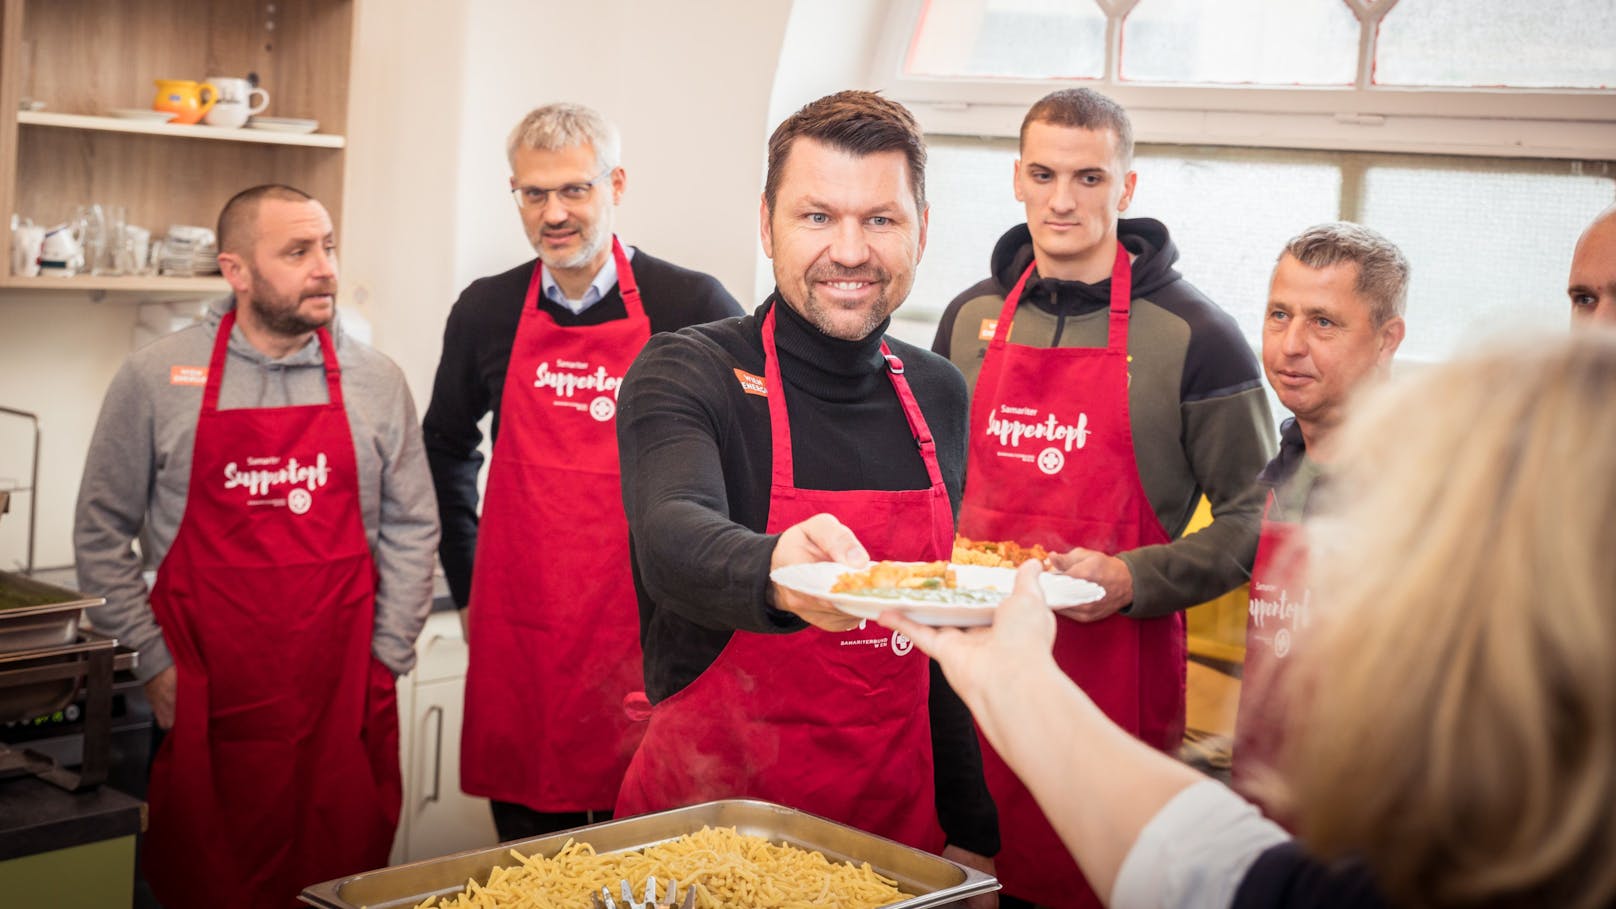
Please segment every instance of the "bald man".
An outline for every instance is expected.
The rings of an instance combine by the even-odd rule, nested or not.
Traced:
[[[1612,205],[1597,216],[1581,235],[1574,250],[1567,290],[1571,305],[1572,322],[1574,326],[1598,323],[1616,326],[1616,205]]]

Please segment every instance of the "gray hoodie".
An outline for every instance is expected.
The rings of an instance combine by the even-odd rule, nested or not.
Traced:
[[[143,568],[160,566],[177,534],[186,504],[194,439],[203,388],[195,384],[174,384],[171,366],[207,367],[222,316],[235,305],[232,297],[211,304],[205,322],[160,339],[128,356],[108,389],[88,453],[75,514],[74,538],[78,584],[85,593],[106,597],[107,605],[91,611],[92,623],[140,652],[138,675],[144,682],[173,664],[149,603]],[[332,328],[359,474],[361,515],[378,574],[372,653],[397,675],[414,666],[414,642],[431,607],[433,562],[439,534],[436,506],[414,407],[402,373],[389,358],[345,334],[336,323]],[[285,357],[273,360],[250,345],[237,326],[228,342],[228,362],[220,394],[221,410],[324,403],[328,401],[318,340]],[[144,560],[131,545],[138,535]]]

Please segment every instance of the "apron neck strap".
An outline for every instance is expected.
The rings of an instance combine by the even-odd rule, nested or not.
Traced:
[[[612,253],[617,269],[617,285],[624,303],[627,317],[632,320],[644,320],[644,312],[640,292],[630,262],[618,237],[614,234],[612,238]],[[543,261],[535,261],[524,303],[524,309],[537,309],[542,288],[542,271],[545,267]]]
[[[223,315],[218,328],[209,364],[203,399],[203,412],[212,413],[217,411],[230,338],[237,319],[237,311],[233,308]],[[327,384],[329,405],[339,407],[344,406],[340,374],[340,367],[334,349],[334,343],[328,330],[322,326],[315,333],[321,348],[323,369]]]
[[[1110,279],[1108,339],[1108,349],[1125,351],[1132,290],[1130,257],[1119,238],[1116,243],[1116,253]],[[1007,343],[1015,311],[1026,285],[1036,268],[1036,258],[1026,268],[1006,298],[996,325],[990,347],[1002,347]]]
[[[1110,283],[1110,311],[1108,333],[1108,349],[1126,352],[1132,287],[1131,274],[1131,259],[1119,237],[1116,244],[1116,253]]]
[[[763,321],[761,335],[764,350],[766,399],[770,414],[772,446],[771,484],[777,487],[794,486],[794,474],[789,425],[789,418],[786,406],[784,385],[781,373],[775,340],[776,313],[779,306],[786,305],[782,298],[776,297]]]
[[[772,448],[771,484],[777,487],[795,487],[789,416],[785,400],[785,387],[781,373],[775,340],[776,313],[779,306],[788,305],[777,296],[763,320],[761,332],[765,363],[766,398],[770,412]],[[925,464],[931,484],[935,487],[943,482],[936,454],[935,442],[906,378],[902,361],[891,352],[884,338],[879,348],[887,364],[888,376],[898,396],[908,424]]]
[[[881,344],[881,352],[887,361],[889,377],[902,405],[909,427],[919,449],[927,470],[931,485],[935,487],[944,484],[937,458],[935,441],[923,416],[904,373],[902,360],[892,353],[885,339]]]

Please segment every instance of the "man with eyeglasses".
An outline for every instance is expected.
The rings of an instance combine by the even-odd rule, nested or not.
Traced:
[[[468,285],[451,311],[424,431],[444,532],[440,556],[455,603],[469,612],[469,653],[460,783],[467,794],[489,797],[501,841],[537,835],[606,819],[642,730],[624,718],[623,697],[642,688],[636,604],[620,490],[614,423],[620,378],[651,335],[742,313],[718,280],[622,245],[613,234],[613,218],[626,186],[618,131],[595,111],[573,104],[551,104],[528,113],[507,140],[511,194],[538,259]],[[491,412],[492,458],[479,519],[480,419]]]

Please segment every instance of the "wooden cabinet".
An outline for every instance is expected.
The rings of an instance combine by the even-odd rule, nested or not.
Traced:
[[[322,200],[341,234],[349,72],[357,0],[0,0],[0,212],[22,214],[48,226],[67,220],[76,206],[92,202],[125,207],[128,223],[150,229],[157,240],[172,223],[212,226],[223,203],[238,190],[267,181],[293,185]],[[317,119],[318,133],[300,134],[132,121],[109,116],[117,108],[150,108],[157,78],[202,80],[209,76],[243,76],[255,72],[271,99],[263,116]],[[6,268],[0,279],[0,292],[51,290],[143,296],[211,295],[227,289],[222,279],[139,276],[16,277]],[[18,111],[23,98],[46,102],[42,111]]]

